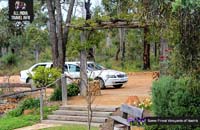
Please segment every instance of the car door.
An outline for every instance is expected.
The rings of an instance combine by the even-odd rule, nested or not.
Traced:
[[[69,76],[72,78],[80,78],[80,67],[78,65],[74,64],[67,64]]]
[[[31,74],[34,74],[34,71],[39,67],[46,67],[48,65],[45,63],[40,63],[38,64],[37,64],[31,67],[29,71]]]

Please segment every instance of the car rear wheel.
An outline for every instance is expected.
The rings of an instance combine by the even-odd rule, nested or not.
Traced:
[[[103,80],[99,78],[98,81],[99,79],[100,88],[103,89],[105,88],[105,85]]]
[[[116,88],[120,88],[124,85],[122,84],[118,85],[113,85],[115,89]]]

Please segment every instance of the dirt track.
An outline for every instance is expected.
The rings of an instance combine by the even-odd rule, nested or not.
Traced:
[[[152,73],[150,72],[140,72],[138,73],[133,73],[127,77],[129,77],[129,79],[128,81],[122,88],[116,89],[112,87],[111,87],[101,90],[102,95],[100,96],[96,96],[93,104],[96,105],[116,105],[118,106],[125,102],[129,95],[130,96],[138,96],[141,100],[145,98],[150,96],[151,92],[152,77]],[[77,96],[75,97],[69,98],[68,104],[72,105],[73,104],[78,104],[76,105],[82,104],[80,105],[86,104],[86,100],[82,97],[81,96]]]
[[[145,97],[149,97],[151,93],[150,94],[151,89],[152,79],[152,73],[150,72],[140,72],[136,73],[132,73],[128,75],[129,79],[128,81],[122,88],[116,89],[112,87],[109,87],[103,90],[101,90],[102,95],[100,96],[96,96],[93,104],[96,105],[116,105],[118,106],[125,102],[129,95],[130,96],[138,96],[141,100],[145,98]],[[68,98],[68,104],[73,105],[82,105],[86,104],[86,100],[84,97],[80,96],[76,96],[74,97]],[[13,76],[10,78],[10,82],[15,83],[20,82],[19,80],[19,76]],[[5,77],[0,77],[0,82],[1,82],[5,81]],[[50,89],[46,92],[52,92],[52,90]]]

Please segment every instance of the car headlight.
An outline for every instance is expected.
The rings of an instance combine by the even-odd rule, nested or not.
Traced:
[[[114,75],[108,75],[105,77],[110,78],[116,78],[116,76]]]

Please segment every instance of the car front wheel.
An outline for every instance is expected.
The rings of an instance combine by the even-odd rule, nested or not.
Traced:
[[[118,85],[113,85],[115,89],[116,88],[120,88],[124,85],[122,84]]]

